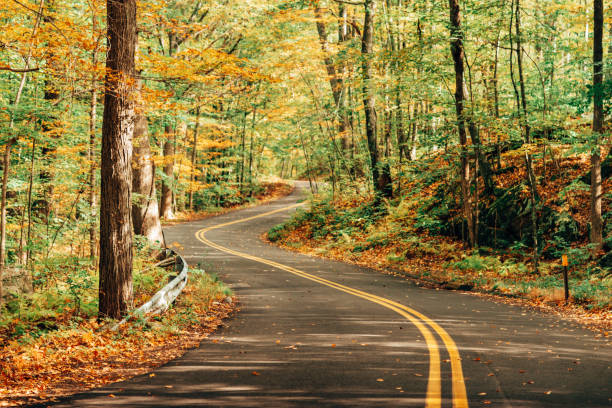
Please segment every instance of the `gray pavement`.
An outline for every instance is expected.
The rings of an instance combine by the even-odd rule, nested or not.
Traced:
[[[206,246],[194,236],[202,228],[263,213],[295,203],[303,194],[301,186],[292,195],[266,205],[233,212],[216,217],[166,228],[167,241],[179,243],[188,263],[215,273],[233,288],[240,301],[241,311],[198,348],[156,370],[154,377],[145,375],[104,388],[77,395],[59,402],[56,406],[115,406],[324,407],[340,406],[367,407],[424,406],[429,366],[429,351],[419,330],[402,316],[382,306],[261,263],[231,255]],[[396,301],[419,311],[434,320],[450,334],[460,350],[469,403],[473,407],[612,407],[612,349],[608,340],[595,338],[594,334],[572,323],[517,307],[499,304],[465,293],[421,288],[408,281],[364,268],[288,252],[262,242],[260,235],[289,216],[288,211],[209,231],[205,237],[219,245],[287,265],[317,276]],[[451,406],[451,371],[448,354],[439,338],[440,350],[443,406]]]

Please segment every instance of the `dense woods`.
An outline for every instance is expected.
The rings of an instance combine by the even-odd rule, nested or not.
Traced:
[[[569,254],[572,268],[585,281],[609,291],[612,241],[610,226],[609,138],[612,74],[609,6],[604,1],[460,0],[269,1],[93,0],[6,0],[0,6],[0,106],[0,132],[3,152],[0,227],[0,280],[1,315],[10,320],[32,301],[34,293],[54,287],[75,314],[84,313],[79,293],[96,288],[100,299],[90,299],[86,313],[122,317],[132,306],[132,258],[134,245],[165,245],[160,220],[170,220],[182,214],[245,203],[262,192],[262,179],[307,179],[313,191],[329,190],[323,216],[317,203],[302,222],[310,222],[310,235],[344,243],[360,238],[400,246],[437,237],[454,243],[457,260],[491,256],[502,263],[511,258],[517,276],[555,276],[561,254]],[[383,224],[391,228],[384,237],[373,238]],[[99,286],[90,278],[99,264]]]

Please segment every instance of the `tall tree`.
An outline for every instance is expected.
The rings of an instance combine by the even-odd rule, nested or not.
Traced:
[[[343,77],[334,63],[329,48],[327,37],[327,30],[319,4],[317,3],[314,10],[316,21],[316,26],[329,82],[331,88],[336,110],[337,110],[339,118],[338,125],[338,131],[341,137],[343,150],[346,152],[348,148],[348,136],[349,122],[346,110],[346,92]],[[346,18],[346,11],[343,4],[341,5],[340,12],[341,20],[339,23],[339,43],[346,40],[345,29],[342,28],[344,24],[342,20]]]
[[[132,140],[134,125],[134,89],[135,51],[137,39],[136,28],[136,0],[107,0],[107,33],[108,49],[107,53],[102,138],[101,171],[100,230],[99,287],[99,317],[119,318],[125,315],[132,304],[132,226],[131,207],[132,177],[131,170]]]
[[[386,171],[380,172],[379,153],[377,142],[377,122],[374,90],[372,85],[373,77],[373,70],[372,66],[374,38],[374,21],[376,8],[376,4],[374,0],[366,0],[364,4],[365,10],[361,47],[363,91],[363,100],[365,119],[365,124],[367,143],[370,159],[372,179],[375,191],[379,196],[388,197],[392,196],[392,186],[390,178],[386,177],[387,175]]]
[[[464,56],[463,35],[461,27],[461,12],[458,0],[449,0],[450,14],[451,52],[454,64],[455,76],[455,107],[460,146],[461,164],[460,174],[464,216],[466,220],[468,235],[468,245],[473,246],[476,240],[474,226],[471,196],[469,183],[470,177],[470,168],[468,155],[467,138],[464,113],[464,105],[465,101],[464,88]]]
[[[603,92],[602,88],[603,78],[603,0],[594,0],[594,31],[593,54],[593,100],[594,104],[592,130],[598,141],[603,129]],[[599,251],[603,245],[602,228],[602,187],[601,164],[601,156],[599,142],[592,150],[591,161],[591,208],[590,213],[591,223],[590,240],[594,247],[595,252]]]
[[[197,148],[198,140],[198,136],[200,116],[200,109],[199,105],[196,109],[196,115],[195,124],[193,132],[192,148],[191,155],[190,179],[189,192],[189,199],[188,203],[189,207],[189,210],[193,210],[193,198],[195,178],[196,168]]]
[[[176,139],[176,133],[168,123],[164,127],[164,132],[165,140],[163,146],[164,165],[163,170],[165,176],[162,182],[162,190],[160,208],[161,215],[167,220],[174,219],[174,213],[172,208],[173,202],[173,187],[175,156],[175,141],[171,140],[172,134]]]
[[[155,182],[155,168],[152,158],[151,150],[148,132],[148,126],[147,119],[145,115],[143,104],[139,104],[135,117],[135,123],[133,133],[132,173],[133,177],[132,184],[133,192],[136,196],[132,203],[132,213],[134,232],[135,234],[145,236],[151,243],[165,245],[164,238],[160,221]],[[136,86],[141,90],[142,85],[139,79]]]

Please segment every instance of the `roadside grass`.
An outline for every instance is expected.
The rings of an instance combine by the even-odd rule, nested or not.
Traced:
[[[472,250],[465,249],[460,242],[452,238],[432,233],[432,228],[437,228],[431,220],[424,219],[413,211],[412,203],[387,203],[375,209],[372,199],[357,195],[347,195],[332,202],[329,198],[314,198],[308,210],[298,210],[292,218],[283,224],[273,227],[266,236],[268,240],[290,249],[350,262],[378,269],[395,271],[430,283],[436,286],[451,288],[466,288],[485,293],[527,299],[535,304],[542,303],[559,305],[564,303],[562,267],[558,259],[541,260],[538,274],[534,273],[529,254],[524,248],[497,249],[484,247]],[[570,256],[569,283],[572,303],[588,311],[609,316],[612,308],[612,272],[591,259],[583,246],[569,247]],[[415,197],[406,199],[415,202]]]
[[[227,298],[232,296],[232,291],[215,277],[197,269],[191,269],[188,284],[173,306],[165,313],[147,318],[140,316],[135,317],[115,331],[111,331],[105,322],[97,322],[97,286],[96,267],[86,260],[55,259],[39,272],[34,293],[16,296],[6,308],[1,321],[0,378],[0,406],[44,401],[51,398],[125,379],[147,371],[183,353],[186,349],[194,347],[226,317],[233,311],[235,305]],[[173,272],[156,266],[152,256],[157,250],[150,248],[139,248],[134,263],[134,299],[136,305],[140,305],[165,284]],[[72,281],[67,281],[67,275],[71,276]]]

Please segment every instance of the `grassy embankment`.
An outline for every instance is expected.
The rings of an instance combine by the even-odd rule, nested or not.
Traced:
[[[97,322],[97,267],[87,260],[76,258],[55,258],[46,263],[37,264],[34,271],[34,293],[12,296],[5,306],[0,324],[0,401],[0,406],[39,401],[124,379],[147,371],[181,354],[188,348],[194,347],[232,311],[233,305],[222,301],[232,292],[214,277],[199,270],[191,269],[189,282],[173,307],[161,315],[145,319],[139,316],[115,331],[108,330],[108,325]],[[136,254],[134,266],[134,301],[136,305],[142,304],[167,282],[174,270],[156,267],[149,248],[140,248]]]

